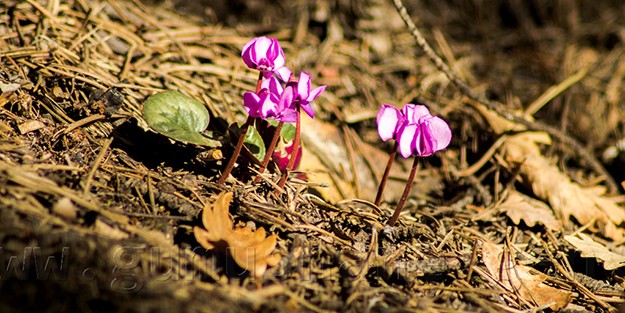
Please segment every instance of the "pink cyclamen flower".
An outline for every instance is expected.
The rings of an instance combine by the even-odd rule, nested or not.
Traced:
[[[292,99],[293,87],[283,88],[278,79],[274,77],[270,77],[261,83],[261,90],[258,94],[251,92],[245,92],[243,97],[244,101],[244,107],[250,116],[265,119],[271,118],[281,122],[297,122],[297,112],[290,102],[283,99]]]
[[[397,139],[397,135],[402,126],[406,124],[416,123],[423,117],[430,116],[428,109],[424,105],[406,104],[401,110],[401,111],[388,104],[383,104],[378,112],[376,120],[378,128],[378,133],[381,139],[384,141],[391,139]]]
[[[448,124],[441,118],[427,114],[427,116],[423,116],[415,123],[409,123],[402,125],[397,134],[398,150],[403,157],[408,159],[411,155],[424,156],[429,156],[438,151],[445,149],[449,144],[452,138],[452,134]]]
[[[431,155],[438,151],[445,149],[449,145],[452,136],[451,131],[447,123],[441,118],[432,116],[424,105],[406,104],[401,111],[388,104],[383,104],[378,112],[377,117],[378,134],[383,141],[391,139],[396,139],[398,143],[398,150],[403,157],[407,158],[412,155],[425,156]]]
[[[314,113],[310,103],[313,101],[325,90],[326,86],[318,87],[311,91],[310,75],[302,71],[298,81],[291,80],[284,89],[276,77],[270,77],[262,82],[259,94],[248,92],[244,93],[244,106],[249,115],[253,117],[259,117],[264,119],[271,118],[282,122],[293,123],[297,121],[297,106],[301,107],[308,115],[314,118]]]
[[[284,82],[288,79],[292,72],[285,66],[285,56],[283,51],[276,39],[262,36],[253,38],[244,45],[241,56],[244,62],[249,68],[261,71],[266,79],[276,73]]]
[[[243,97],[245,109],[250,116],[260,118],[266,119],[271,117],[275,117],[278,113],[278,103],[282,94],[284,89],[278,80],[274,76],[262,81],[260,92],[258,94],[251,92],[245,92]]]
[[[321,86],[316,88],[311,91],[311,82],[310,75],[305,72],[301,72],[298,81],[289,81],[284,91],[280,100],[279,107],[284,108],[289,108],[297,112],[298,106],[312,118],[314,118],[314,112],[311,106],[311,102],[315,100],[326,88],[326,86]],[[296,120],[289,121],[285,120],[285,122],[295,122]]]

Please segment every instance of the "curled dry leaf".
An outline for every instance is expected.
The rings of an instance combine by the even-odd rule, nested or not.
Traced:
[[[613,270],[625,266],[625,256],[617,254],[611,251],[603,245],[595,241],[587,235],[581,233],[574,236],[572,235],[564,236],[564,239],[571,244],[574,248],[580,252],[582,257],[589,258],[596,258],[601,261],[603,261],[603,267],[607,270]]]
[[[482,249],[482,259],[490,274],[503,285],[516,293],[527,302],[540,306],[552,304],[548,307],[555,311],[565,307],[571,300],[573,293],[552,287],[543,283],[547,277],[545,274],[538,272],[534,274],[531,267],[515,264],[509,253],[504,253],[503,247],[487,242],[483,242]]]
[[[531,227],[540,224],[551,230],[560,231],[562,227],[561,223],[556,219],[548,205],[541,201],[534,199],[515,191],[512,191],[500,206],[500,210],[505,210],[507,216],[517,225],[523,220],[525,224]]]
[[[265,272],[268,266],[275,266],[281,258],[279,254],[273,252],[277,242],[277,235],[272,235],[267,237],[264,229],[260,228],[255,231],[247,227],[237,228],[233,228],[233,222],[229,215],[228,210],[230,204],[232,200],[232,192],[222,192],[217,197],[214,203],[206,205],[202,213],[202,222],[205,228],[194,227],[194,234],[197,241],[205,248],[209,250],[214,249],[225,251],[231,255],[234,260],[240,267],[249,270],[256,277],[262,276]]]
[[[582,225],[593,223],[589,230],[600,233],[606,237],[618,241],[625,239],[625,230],[617,226],[625,222],[625,210],[613,200],[606,197],[596,188],[584,188],[574,182],[541,154],[538,143],[550,143],[550,138],[544,133],[527,132],[509,137],[502,147],[506,162],[520,165],[520,174],[526,184],[530,186],[534,194],[539,198],[549,203],[552,208],[564,225],[568,224],[570,217],[574,217]]]
[[[619,241],[625,239],[625,229],[618,226],[625,223],[625,208],[618,205],[616,201],[605,196],[602,191],[597,188],[584,188],[573,181],[555,165],[541,154],[539,144],[551,144],[551,137],[545,132],[523,132],[508,138],[501,148],[507,162],[519,165],[521,177],[526,185],[530,186],[534,194],[540,199],[548,203],[564,225],[568,224],[570,217],[574,217],[582,225],[592,223],[588,230],[600,233],[607,238]],[[526,126],[509,121],[482,105],[473,103],[476,107],[488,121],[494,131],[499,134],[509,131],[521,131],[526,130]]]

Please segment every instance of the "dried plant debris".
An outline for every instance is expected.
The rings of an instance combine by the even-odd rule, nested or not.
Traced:
[[[613,252],[605,246],[598,242],[593,240],[592,238],[587,235],[580,233],[581,234],[564,236],[564,239],[572,245],[576,250],[580,252],[582,257],[587,258],[595,258],[602,262],[603,266],[606,270],[614,270],[621,267],[625,267],[625,256]]]
[[[543,282],[547,279],[547,275],[535,271],[530,267],[517,264],[510,251],[505,249],[501,246],[487,242],[482,242],[482,259],[492,277],[504,287],[520,297],[523,302],[531,304],[533,306],[542,307],[546,305],[553,310],[558,310],[564,308],[572,300],[572,292],[563,290],[548,285]]]
[[[600,173],[568,145],[551,144],[552,137],[489,112],[468,109],[466,92],[450,86],[449,78],[419,51],[389,1],[309,1],[273,5],[267,0],[237,1],[194,1],[194,10],[174,13],[192,0],[114,0],[90,1],[0,0],[0,253],[4,260],[0,312],[28,311],[255,312],[393,312],[537,312],[545,310],[615,312],[623,300],[623,197],[607,197],[589,171]],[[621,145],[625,127],[625,62],[624,26],[625,11],[619,1],[561,1],[556,6],[537,6],[538,1],[470,1],[459,6],[460,1],[410,1],[408,10],[436,51],[479,94],[504,101],[505,110],[526,109],[516,115],[548,122],[574,136],[592,152],[611,152],[604,162],[616,180],[624,181],[625,157]],[[243,178],[257,174],[250,155],[238,161],[231,178],[222,186],[214,185],[234,147],[228,126],[246,119],[241,95],[255,87],[258,75],[241,61],[241,47],[252,37],[261,35],[278,39],[290,57],[287,65],[308,70],[315,85],[329,86],[314,103],[315,119],[302,119],[304,151],[299,173],[286,183],[283,196],[274,195],[277,170],[265,172],[261,183],[250,184]],[[410,164],[398,157],[380,206],[370,205],[392,147],[380,143],[375,127],[377,108],[382,104],[419,103],[448,120],[454,135],[450,149],[423,162],[397,227],[383,227],[403,191]],[[147,97],[163,91],[176,91],[197,100],[209,111],[210,123],[192,131],[223,143],[219,149],[172,140],[151,132],[142,112]],[[24,278],[46,274],[55,261],[68,263],[66,280]],[[252,279],[222,276],[222,256],[249,272]],[[202,222],[189,237],[189,225],[202,210]],[[231,196],[233,191],[245,209],[229,208]],[[262,19],[247,19],[240,9],[262,13]],[[480,254],[479,241],[506,242],[503,247],[485,244]],[[193,253],[198,242],[212,253]],[[214,13],[211,23],[199,15]],[[249,227],[234,225],[239,219]],[[204,199],[217,199],[207,206]]]
[[[216,249],[226,252],[230,255],[239,266],[250,271],[253,276],[260,277],[264,274],[268,266],[276,266],[282,257],[274,251],[278,237],[275,235],[266,236],[264,228],[260,228],[255,231],[248,227],[240,227],[234,228],[232,219],[229,215],[229,208],[233,194],[230,192],[223,192],[219,194],[214,202],[205,206],[202,212],[202,223],[205,229],[198,227],[194,227],[194,234],[197,241],[205,248],[209,250]]]
[[[625,221],[625,209],[621,207],[613,200],[604,196],[600,188],[584,188],[574,182],[548,159],[543,156],[538,145],[542,143],[551,143],[547,134],[529,132],[512,136],[506,140],[502,148],[506,161],[520,167],[520,173],[526,183],[531,187],[534,194],[539,198],[549,203],[551,207],[564,225],[569,225],[571,216],[579,223],[583,225],[590,224],[588,229],[616,241],[622,240],[625,236],[625,229],[617,227]]]
[[[562,224],[557,220],[549,206],[543,202],[527,196],[513,190],[500,205],[500,210],[505,211],[506,215],[517,225],[521,223],[521,219],[525,224],[531,227],[535,226],[539,224],[552,231],[560,231],[562,228]]]

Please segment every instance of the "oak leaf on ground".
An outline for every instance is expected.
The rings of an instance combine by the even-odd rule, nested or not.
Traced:
[[[581,256],[585,258],[595,258],[603,262],[603,267],[607,270],[613,270],[621,267],[625,267],[625,256],[612,252],[605,246],[600,243],[595,241],[590,237],[581,233],[575,236],[573,235],[564,236],[564,239],[572,245],[577,251],[581,252]]]
[[[533,271],[531,267],[516,264],[509,253],[504,253],[504,249],[500,246],[487,242],[483,242],[482,249],[482,260],[491,275],[503,285],[516,293],[527,302],[540,306],[551,304],[549,307],[553,310],[556,311],[566,306],[572,300],[572,292],[561,290],[543,283],[548,278],[545,274]]]
[[[523,220],[527,226],[533,227],[540,224],[551,230],[558,231],[562,229],[561,223],[557,220],[549,206],[543,202],[527,196],[515,191],[512,191],[500,206],[500,210],[505,210],[507,216],[517,225]]]
[[[194,234],[197,241],[205,248],[209,250],[215,249],[225,251],[230,254],[236,263],[242,268],[249,270],[253,276],[260,277],[264,274],[268,266],[275,266],[280,261],[281,257],[278,253],[273,253],[277,242],[277,235],[272,235],[267,237],[264,228],[260,228],[255,231],[248,227],[234,228],[228,209],[232,199],[232,192],[223,192],[219,194],[214,202],[205,206],[202,213],[202,221],[204,228],[194,227]]]
[[[565,226],[573,216],[581,225],[592,223],[588,229],[599,233],[608,238],[619,241],[625,238],[625,230],[618,226],[625,222],[625,209],[621,207],[613,200],[606,197],[596,188],[584,188],[572,180],[548,159],[541,154],[538,143],[550,143],[550,138],[544,133],[526,132],[509,137],[502,147],[507,162],[520,166],[520,174],[526,184],[530,186],[534,194],[540,199],[548,203]]]

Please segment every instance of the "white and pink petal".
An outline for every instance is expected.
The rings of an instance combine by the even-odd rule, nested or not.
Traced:
[[[392,106],[387,104],[383,104],[379,110],[376,118],[378,133],[381,139],[384,141],[395,138],[397,134],[397,130],[401,123],[403,116],[400,111]]]

